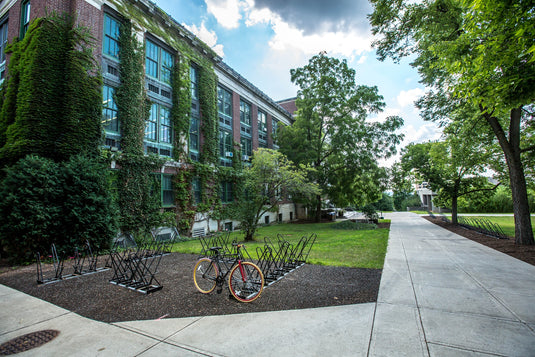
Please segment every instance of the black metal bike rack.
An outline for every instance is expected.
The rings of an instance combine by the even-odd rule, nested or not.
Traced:
[[[98,254],[94,254],[90,244],[87,239],[83,249],[75,248],[73,267],[73,273],[69,274],[64,274],[65,266],[65,262],[64,255],[58,254],[55,244],[51,244],[51,255],[48,257],[52,259],[54,268],[53,272],[53,276],[45,277],[42,267],[42,258],[39,252],[36,253],[37,284],[48,284],[89,274],[97,273],[109,269],[106,267],[97,267],[98,263]]]
[[[113,276],[110,283],[140,292],[141,293],[148,294],[162,289],[163,287],[157,279],[156,276],[162,257],[171,253],[171,245],[181,239],[176,228],[171,228],[161,227],[151,232],[151,238],[138,245],[132,235],[123,233],[116,238],[113,246],[110,252],[108,261],[113,271]]]
[[[299,267],[303,266],[306,262],[311,249],[316,239],[316,234],[302,237],[295,246],[283,239],[281,235],[278,235],[278,240],[277,244],[273,244],[269,238],[264,239],[264,247],[257,247],[257,254],[259,258],[258,265],[263,272],[266,285],[271,285]]]
[[[484,234],[500,239],[509,239],[509,238],[498,224],[494,223],[489,220],[485,218],[477,218],[473,217],[459,216],[458,219],[458,224],[466,228],[477,231]]]

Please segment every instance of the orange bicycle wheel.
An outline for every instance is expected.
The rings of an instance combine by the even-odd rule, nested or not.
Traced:
[[[193,277],[195,286],[199,292],[206,294],[210,293],[215,289],[216,285],[216,281],[218,274],[218,270],[216,264],[210,259],[205,257],[198,260],[195,265],[193,273]]]

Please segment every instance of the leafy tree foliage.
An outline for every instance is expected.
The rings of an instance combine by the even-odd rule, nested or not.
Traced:
[[[3,198],[0,202],[0,242],[5,254],[14,261],[30,261],[38,251],[43,255],[50,251],[53,242],[61,254],[73,254],[76,246],[82,247],[86,240],[96,249],[107,249],[116,230],[116,212],[112,201],[106,167],[103,163],[80,156],[73,156],[68,162],[56,163],[50,159],[29,155],[6,170],[6,176],[0,183],[0,194]]]
[[[288,195],[317,195],[319,191],[316,185],[307,181],[306,176],[306,169],[294,166],[282,153],[269,149],[259,148],[254,154],[251,165],[244,168],[240,180],[240,190],[237,194],[237,198],[232,204],[228,205],[226,213],[232,218],[238,220],[244,233],[246,241],[253,239],[261,217],[266,213],[276,211],[280,203],[282,203]]]
[[[23,40],[10,45],[7,51],[11,53],[7,83],[2,92],[3,99],[0,114],[0,164],[4,166],[12,164],[31,153],[61,161],[80,153],[97,155],[101,137],[101,80],[91,52],[92,40],[86,30],[75,26],[74,18],[66,16],[55,16],[36,20],[31,25]]]
[[[316,170],[310,175],[311,180],[316,182],[330,201],[340,206],[346,206],[350,204],[362,204],[376,200],[385,188],[386,171],[378,166],[376,159],[392,155],[402,136],[394,133],[404,123],[400,117],[389,117],[385,122],[372,122],[366,121],[368,114],[380,112],[385,105],[376,87],[357,85],[355,81],[355,70],[348,67],[347,62],[332,58],[321,53],[310,59],[306,66],[291,70],[291,80],[300,88],[298,92],[296,121],[293,125],[279,129],[278,141],[282,152],[295,163],[310,165]],[[322,200],[322,195],[316,195],[316,219],[319,220]]]
[[[464,126],[457,126],[452,124],[446,128],[446,140],[441,142],[432,142],[417,144],[411,144],[406,148],[401,160],[402,167],[406,173],[412,172],[413,176],[429,183],[432,190],[438,193],[435,203],[452,207],[452,222],[457,224],[458,198],[474,192],[496,188],[489,184],[488,179],[481,175],[485,172],[486,164],[492,155],[492,151],[487,150],[487,146],[477,141],[472,141],[466,134]]]
[[[478,111],[478,118],[491,130],[503,153],[507,167],[514,206],[516,242],[522,244],[535,244],[530,220],[525,168],[533,162],[535,147],[535,132],[533,103],[535,96],[535,15],[532,2],[519,0],[507,1],[473,0],[426,0],[418,3],[402,0],[371,0],[375,10],[370,17],[373,33],[381,36],[375,43],[380,60],[390,57],[397,61],[406,56],[415,54],[416,58],[412,64],[419,70],[423,83],[431,89],[418,104],[423,111],[424,118],[445,123],[452,120],[464,122],[467,118],[458,117],[450,118],[450,112],[458,106],[471,106]]]

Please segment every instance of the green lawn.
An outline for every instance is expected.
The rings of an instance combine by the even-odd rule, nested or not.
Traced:
[[[515,235],[514,220],[514,216],[471,216],[469,217],[481,218],[485,218],[489,220],[494,223],[498,224],[508,236],[514,237]],[[535,220],[533,216],[531,218],[532,224],[532,228],[535,235]]]
[[[482,218],[487,219],[492,222],[499,225],[507,236],[513,237],[515,236],[514,221],[514,216],[487,216],[483,215],[479,216],[476,212],[474,215],[466,216],[472,218]],[[532,227],[535,234],[535,220],[532,215]],[[451,213],[446,216],[451,220]]]
[[[385,229],[362,230],[358,231],[336,229],[332,228],[333,223],[324,223],[312,224],[279,224],[263,227],[258,230],[256,241],[246,243],[247,251],[256,259],[256,248],[264,246],[264,237],[269,237],[273,243],[277,243],[277,234],[281,234],[283,238],[291,243],[296,244],[301,237],[316,233],[317,238],[308,258],[308,263],[323,265],[352,267],[382,269],[386,252],[389,230]],[[175,243],[173,251],[197,254],[201,251],[201,243],[197,240]],[[243,235],[239,232],[232,232],[232,239],[243,240]],[[387,219],[380,222],[389,222]]]

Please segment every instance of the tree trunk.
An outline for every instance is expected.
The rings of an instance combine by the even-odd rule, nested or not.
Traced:
[[[505,155],[509,173],[513,204],[515,227],[515,243],[522,245],[534,245],[535,243],[532,229],[530,212],[529,207],[526,181],[521,158],[520,138],[521,108],[522,107],[511,109],[510,117],[509,140],[507,139],[506,135],[497,118],[488,113],[484,112],[483,115],[492,128]]]
[[[459,189],[461,177],[459,179],[455,181],[452,194],[452,208],[451,206],[452,212],[452,223],[457,225],[458,221],[458,205]]]
[[[315,222],[319,223],[320,221],[321,223],[321,206],[322,200],[321,202],[321,197],[319,194],[317,197],[316,209],[315,218]]]
[[[452,223],[454,224],[458,224],[458,197],[456,193],[452,196]]]

